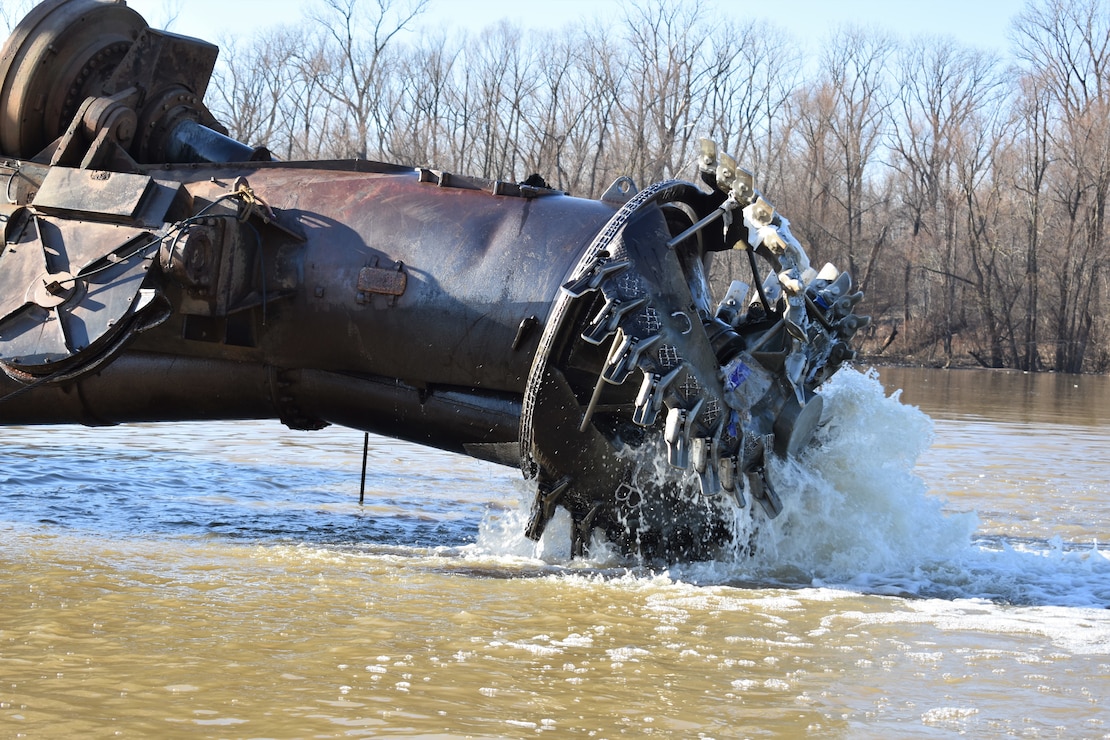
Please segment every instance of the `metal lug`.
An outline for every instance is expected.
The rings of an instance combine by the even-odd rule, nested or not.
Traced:
[[[609,257],[608,253],[602,252],[592,262],[584,274],[567,282],[562,286],[562,290],[573,298],[578,298],[589,292],[598,290],[605,279],[628,268],[630,264],[629,260],[614,261]]]
[[[661,339],[661,335],[656,334],[645,338],[636,338],[624,333],[623,330],[618,330],[618,333],[601,374],[607,383],[618,385],[623,384],[632,370],[637,364],[642,353]]]
[[[584,340],[592,344],[599,345],[608,337],[614,334],[625,316],[645,305],[648,301],[647,296],[623,302],[616,296],[607,298],[606,302],[587,328],[581,335]]]
[[[664,432],[664,440],[667,446],[668,462],[673,468],[690,469],[692,425],[703,403],[703,399],[699,399],[692,409],[673,408],[669,409]]]
[[[637,397],[633,420],[638,425],[647,427],[653,425],[664,403],[664,396],[668,388],[683,367],[678,366],[664,376],[644,371],[644,379]]]

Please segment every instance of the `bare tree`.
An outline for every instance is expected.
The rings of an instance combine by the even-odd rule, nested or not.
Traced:
[[[391,43],[427,6],[429,0],[414,0],[404,3],[387,0],[320,0],[310,17],[325,30],[326,43],[322,50],[328,63],[318,81],[325,93],[346,112],[346,125],[339,130],[348,135],[353,156],[365,158],[369,155],[371,133],[377,137],[378,149],[385,138],[390,109],[386,93],[390,75],[386,65],[390,58],[386,53]]]
[[[951,307],[959,304],[959,295],[968,284],[962,273],[968,241],[984,237],[971,212],[979,204],[977,188],[990,161],[982,158],[997,142],[985,141],[981,135],[1002,102],[1003,82],[996,57],[960,46],[950,39],[922,37],[911,42],[899,56],[899,117],[889,131],[893,167],[899,172],[900,199],[909,222],[909,243],[912,260],[926,271],[920,280],[940,279],[942,299],[932,313],[922,317],[928,326],[943,326],[941,335],[945,356],[951,359],[957,318]],[[916,281],[904,281],[906,327],[912,336],[914,322],[910,322]],[[990,290],[990,275],[979,283],[980,288]]]
[[[449,147],[450,102],[453,94],[454,76],[462,54],[463,44],[456,38],[448,39],[444,32],[426,34],[415,49],[410,49],[402,58],[398,71],[404,78],[414,83],[402,86],[402,95],[394,112],[393,133],[390,145],[390,155],[403,162],[432,167],[445,167],[452,161],[453,153]]]
[[[698,5],[671,0],[656,0],[637,6],[630,6],[625,22],[627,37],[624,41],[625,59],[631,82],[617,102],[621,117],[620,135],[627,141],[628,166],[637,181],[649,182],[658,180],[680,171],[684,162],[692,161],[691,143],[696,140],[707,73],[700,56],[701,43],[707,34]]]
[[[1052,230],[1056,238],[1049,265],[1053,279],[1041,286],[1056,293],[1047,305],[1056,336],[1055,367],[1064,372],[1082,372],[1088,347],[1094,338],[1095,318],[1106,287],[1102,274],[1106,265],[1106,211],[1110,188],[1110,15],[1100,0],[1049,0],[1042,5],[1030,4],[1017,20],[1014,33],[1020,60],[1031,70],[1039,70],[1051,103],[1053,165],[1046,175],[1060,227]]]
[[[889,232],[882,222],[865,232],[865,221],[874,209],[887,201],[883,180],[872,177],[885,134],[891,101],[886,64],[894,48],[893,40],[885,35],[855,27],[844,27],[835,32],[822,50],[819,81],[795,97],[794,124],[803,147],[802,164],[794,169],[795,176],[809,180],[801,197],[795,197],[792,204],[803,209],[811,224],[802,230],[811,244],[845,262],[860,286],[867,287]]]
[[[169,31],[173,31],[175,25],[183,10],[184,0],[162,0],[161,5],[161,11],[159,16],[151,19],[152,25]]]
[[[775,174],[781,172],[781,163],[787,155],[785,147],[789,137],[787,108],[800,83],[803,56],[789,35],[765,21],[750,21],[742,24],[726,22],[714,27],[714,32],[707,41],[708,52],[702,129],[755,175],[762,188],[774,190]]]
[[[1012,170],[1012,186],[1017,198],[1015,217],[1022,225],[1018,238],[1024,241],[1025,312],[1021,339],[1022,349],[1016,356],[1016,365],[1021,370],[1034,371],[1043,367],[1040,352],[1040,277],[1039,266],[1045,215],[1045,190],[1050,157],[1050,102],[1045,85],[1039,74],[1035,72],[1019,77],[1019,92],[1013,114],[1017,139],[1015,149],[1017,159]]]
[[[515,143],[522,153],[523,165],[526,172],[539,174],[559,189],[570,188],[572,181],[577,188],[581,178],[572,176],[568,168],[569,145],[574,130],[582,125],[586,112],[586,102],[577,84],[578,58],[581,52],[582,37],[576,33],[566,31],[560,34],[544,34],[533,42],[545,52],[536,55],[535,64],[538,74],[529,110],[521,120],[525,137]]]
[[[287,157],[291,155],[292,111],[289,102],[301,85],[296,66],[288,64],[306,44],[306,34],[301,27],[280,26],[264,30],[249,39],[232,38],[221,42],[221,62],[214,76],[209,105],[235,138],[246,143],[265,146]]]
[[[620,161],[624,154],[619,144],[622,138],[617,131],[618,104],[630,82],[630,72],[615,55],[609,39],[599,31],[587,36],[581,58],[584,79],[582,84],[587,98],[594,102],[587,114],[585,131],[577,137],[576,147],[581,154],[580,161],[588,164],[588,194],[595,195],[617,175],[617,162],[622,168],[628,163]],[[619,174],[628,174],[628,170],[620,169]]]

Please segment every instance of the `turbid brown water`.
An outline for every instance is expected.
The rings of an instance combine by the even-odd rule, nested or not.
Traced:
[[[527,495],[518,472],[385,440],[373,440],[366,506],[357,505],[362,435],[343,429],[299,434],[268,423],[0,430],[0,737],[531,737],[541,734],[580,737],[1075,737],[1110,737],[1110,497],[1106,449],[1110,448],[1110,383],[1104,378],[885,369],[882,382],[934,418],[885,397],[878,381],[846,373],[826,403],[835,416],[801,463],[774,470],[787,509],[774,523],[738,511],[737,533],[757,552],[724,551],[720,561],[653,570],[596,551],[591,561],[570,561],[567,522],[556,522],[538,547],[521,537]]]

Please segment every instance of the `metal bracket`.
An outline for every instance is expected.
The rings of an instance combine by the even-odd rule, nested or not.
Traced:
[[[398,261],[393,268],[386,268],[375,265],[364,267],[360,270],[357,282],[357,292],[356,301],[360,304],[368,303],[372,295],[381,295],[390,297],[389,307],[396,305],[396,299],[405,293],[407,286],[407,275],[405,271],[403,262]]]

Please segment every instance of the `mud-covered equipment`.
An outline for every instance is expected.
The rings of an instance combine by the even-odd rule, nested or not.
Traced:
[[[40,4],[16,29],[0,55],[0,175],[7,185],[0,213],[0,424],[27,424],[276,418],[298,430],[335,423],[520,467],[537,489],[528,535],[537,539],[560,506],[571,513],[576,555],[596,536],[651,559],[704,558],[729,545],[729,517],[754,499],[772,517],[783,505],[767,473],[766,456],[798,454],[821,419],[820,384],[854,354],[848,342],[862,324],[850,278],[828,266],[816,272],[786,223],[730,158],[703,141],[698,182],[665,181],[640,189],[622,177],[597,202],[526,184],[474,179],[434,170],[360,161],[274,162],[266,151],[233,141],[201,102],[217,55],[210,43],[153,30],[121,1],[53,0]],[[714,298],[707,277],[712,256],[728,249],[747,253],[754,289],[738,281]]]

